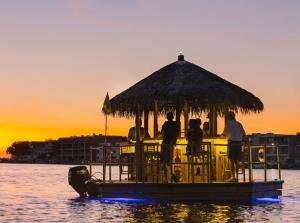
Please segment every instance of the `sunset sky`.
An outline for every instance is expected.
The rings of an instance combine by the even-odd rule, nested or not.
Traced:
[[[100,112],[106,92],[112,97],[162,67],[177,60],[178,51],[183,51],[185,59],[213,72],[225,79],[246,89],[262,99],[266,109],[259,115],[239,115],[238,119],[243,122],[247,133],[266,132],[294,134],[300,130],[300,1],[296,0],[281,1],[277,0],[196,1],[125,1],[33,0],[5,0],[0,2],[0,127],[0,153],[4,153],[7,148],[13,141],[54,139],[64,136],[83,135],[104,132],[104,117]],[[109,134],[126,135],[129,127],[134,124],[132,120],[109,118]]]

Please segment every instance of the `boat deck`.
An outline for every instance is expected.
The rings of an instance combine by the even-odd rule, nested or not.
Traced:
[[[99,180],[94,179],[96,171],[93,175],[92,170],[93,161],[91,152],[90,167],[90,173],[85,166],[69,171],[69,182],[80,195],[99,198],[142,199],[150,199],[166,201],[220,201],[249,200],[257,198],[273,197],[277,197],[281,195],[282,185],[284,181],[281,178],[278,147],[275,148],[277,152],[278,180],[270,180],[267,175],[268,164],[266,154],[260,163],[264,168],[259,180],[253,176],[253,171],[252,166],[258,162],[253,162],[252,155],[254,149],[262,149],[265,154],[268,146],[260,147],[248,146],[243,148],[243,156],[239,170],[236,174],[240,182],[229,182],[232,177],[232,173],[226,151],[227,145],[214,144],[214,148],[209,142],[203,142],[204,150],[209,152],[199,157],[190,157],[185,154],[186,145],[178,144],[174,152],[174,156],[167,168],[160,161],[160,153],[157,149],[160,147],[154,143],[141,144],[142,162],[134,154],[124,156],[120,156],[118,174],[112,174],[111,149],[106,147],[102,149],[104,160],[101,164],[102,168],[99,173],[102,175]],[[155,147],[154,152],[149,153],[150,148]],[[270,148],[274,149],[274,144]]]
[[[270,197],[277,197],[281,195],[281,192],[283,181],[255,182],[248,182],[234,183],[230,182],[198,183],[147,183],[123,182],[103,183],[99,181],[93,181],[87,184],[87,186],[89,197],[116,198],[129,198],[152,199],[172,201],[181,200],[191,201],[220,200],[246,200],[255,198]]]

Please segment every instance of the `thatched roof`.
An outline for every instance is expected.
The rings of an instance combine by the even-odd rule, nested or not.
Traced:
[[[157,100],[159,105],[159,112],[163,113],[169,110],[174,110],[176,104],[182,105],[185,100],[188,104],[192,112],[196,113],[204,111],[208,111],[213,104],[219,113],[229,110],[240,111],[244,113],[253,112],[259,112],[263,110],[263,104],[260,99],[249,92],[196,65],[184,60],[182,54],[177,61],[166,66],[155,72],[114,97],[110,100],[112,107],[113,114],[121,116],[130,116],[134,114],[138,104],[142,110],[147,109],[153,111],[154,100]]]

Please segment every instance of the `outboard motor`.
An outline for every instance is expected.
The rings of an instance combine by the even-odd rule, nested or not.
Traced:
[[[86,166],[77,166],[69,169],[68,177],[68,181],[70,185],[74,188],[75,191],[79,193],[81,197],[86,197],[87,193],[86,182],[87,180],[91,179],[89,172]]]

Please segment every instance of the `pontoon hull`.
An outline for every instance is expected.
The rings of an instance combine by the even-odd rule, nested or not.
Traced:
[[[146,199],[154,199],[168,201],[222,201],[245,200],[249,200],[257,198],[273,197],[277,197],[281,195],[281,192],[283,181],[273,181],[271,182],[236,183],[204,183],[186,184],[182,183],[176,184],[165,184],[143,183],[111,183],[91,182],[87,183],[87,192],[90,197],[111,198],[123,198]]]

